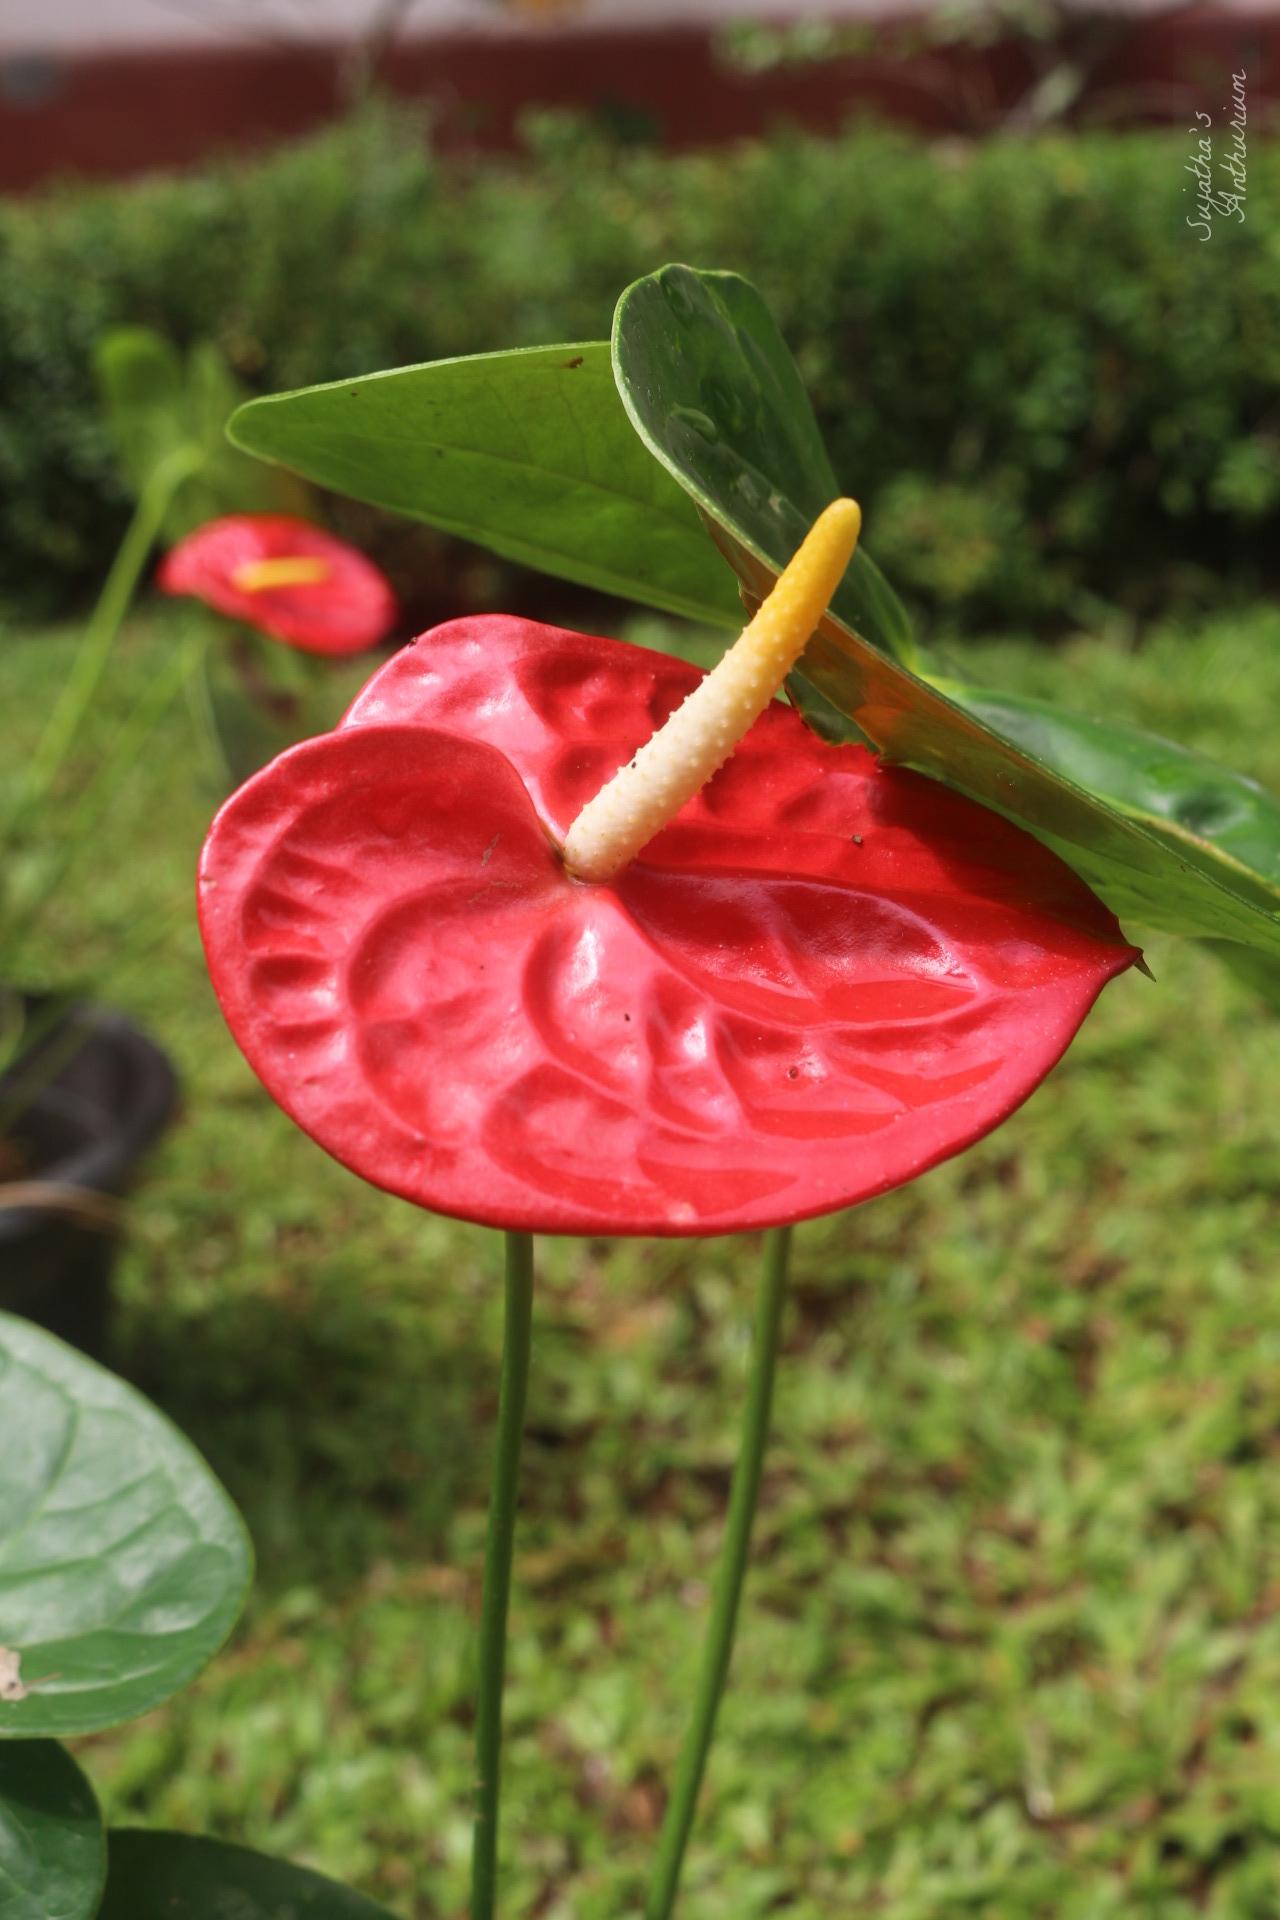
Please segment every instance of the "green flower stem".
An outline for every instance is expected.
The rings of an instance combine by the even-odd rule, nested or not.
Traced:
[[[780,1228],[767,1234],[740,1445],[691,1722],[687,1730],[660,1836],[644,1920],[669,1920],[675,1902],[679,1879],[730,1663],[767,1441],[782,1312],[785,1297],[791,1228]]]
[[[81,794],[71,818],[69,836],[78,846],[102,813],[112,805],[134,772],[147,740],[194,675],[201,670],[208,645],[208,635],[201,629],[181,647],[177,647],[166,671],[158,671],[119,728],[106,761]]]
[[[228,793],[237,783],[218,719],[210,670],[210,649],[207,645],[201,653],[198,672],[187,684],[188,706],[205,754],[209,776]]]
[[[492,1920],[495,1907],[505,1651],[517,1500],[517,1484],[530,1356],[533,1282],[532,1235],[507,1231],[506,1251],[504,1340],[496,1448],[491,1489],[479,1647],[479,1691],[476,1732],[476,1806],[473,1836],[471,1920]]]
[[[204,457],[197,448],[181,447],[159,463],[140,494],[133,515],[88,622],[73,668],[46,730],[33,755],[21,793],[20,806],[23,810],[41,800],[52,786],[90,706],[107,665],[113,643],[126,616],[153,547],[178,488],[195,472]]]

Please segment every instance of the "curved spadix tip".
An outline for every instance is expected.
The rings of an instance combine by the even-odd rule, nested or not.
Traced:
[[[786,671],[822,617],[854,554],[863,521],[858,502],[844,496],[831,502],[815,520],[745,631],[752,645],[759,645],[768,636],[768,645],[790,653]]]
[[[820,622],[853,554],[861,527],[861,511],[856,501],[842,496],[820,514],[739,639],[664,724],[586,806],[565,835],[563,851],[567,869],[582,881],[608,881],[639,852],[722,765],[780,687]]]
[[[861,533],[862,513],[859,503],[851,497],[843,496],[834,500],[816,519],[799,552],[811,543],[830,542],[833,556],[844,550],[844,563],[846,567]]]

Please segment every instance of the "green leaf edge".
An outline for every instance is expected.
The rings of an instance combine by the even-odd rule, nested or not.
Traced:
[[[155,1842],[167,1846],[177,1842],[197,1853],[229,1855],[238,1860],[295,1875],[303,1885],[322,1897],[327,1890],[339,1896],[355,1910],[350,1920],[394,1920],[390,1911],[364,1894],[309,1867],[251,1848],[205,1835],[193,1835],[170,1829],[155,1829],[136,1827],[113,1827],[107,1832],[106,1865],[103,1899],[109,1894],[112,1842],[124,1841],[129,1849]]]
[[[193,1442],[164,1411],[121,1376],[23,1317],[0,1310],[0,1345],[7,1339],[10,1329],[16,1328],[20,1335],[71,1356],[75,1363],[110,1379],[118,1389],[140,1402],[211,1480],[221,1496],[237,1530],[244,1553],[245,1574],[236,1594],[237,1603],[220,1638],[197,1668],[183,1683],[141,1710],[98,1721],[78,1731],[62,1727],[53,1732],[36,1726],[0,1724],[0,1741],[44,1738],[62,1741],[120,1727],[157,1709],[197,1678],[226,1646],[238,1622],[255,1577],[255,1553],[252,1538],[237,1505]],[[38,1699],[40,1694],[32,1692],[27,1699]]]
[[[258,397],[238,406],[227,423],[227,436],[236,447],[252,456],[313,478],[306,470],[256,442],[254,429],[268,419],[273,408],[316,393],[348,391],[411,373],[544,356],[599,354],[602,360],[611,357],[609,341],[576,341],[450,357],[302,387],[285,393]],[[559,576],[576,584],[610,593],[624,600],[728,630],[734,623],[727,609],[656,588],[642,599],[635,581],[605,569],[589,570],[570,556],[557,556],[562,565]],[[354,496],[475,543],[506,559],[550,574],[541,550],[516,538],[495,534],[481,525],[440,514],[424,515],[391,501],[366,495]]]
[[[1111,811],[1121,829],[1155,849],[1163,859],[1178,855],[1140,821],[1109,801],[1103,802],[1089,789],[1036,760],[898,659],[881,653],[887,666],[920,687],[948,710],[993,739],[1034,774],[1051,779],[1068,791],[1077,802]],[[651,453],[694,500],[704,518],[722,527],[716,507],[704,490],[690,482],[651,435],[637,411],[618,360],[620,333],[628,300],[638,288],[658,280],[681,263],[671,263],[630,283],[617,298],[611,331],[611,350],[616,384],[632,426]],[[991,807],[1048,845],[1079,873],[1074,847],[1030,823],[1021,813],[1000,808],[993,800],[927,766],[914,769],[942,781],[980,804]],[[1242,896],[1213,875],[1196,868],[1198,878],[1229,902],[1236,911],[1242,910],[1268,925],[1268,909]],[[744,549],[775,578],[781,569],[755,542],[743,538],[736,529],[723,529],[729,540]],[[754,289],[746,277],[728,269],[686,269],[707,282],[736,281]],[[827,618],[865,647],[874,644],[830,612]],[[1280,957],[1280,915],[1272,915],[1272,951]],[[879,743],[873,743],[888,763],[914,767],[911,759],[894,760]],[[1086,872],[1081,876],[1098,891],[1098,882]],[[1209,938],[1197,931],[1183,937]],[[1231,935],[1219,935],[1222,940],[1231,941]]]
[[[108,1837],[98,1796],[90,1779],[62,1741],[50,1736],[26,1736],[16,1744],[37,1744],[57,1748],[83,1788],[97,1821],[98,1840],[97,1869],[90,1902],[86,1909],[88,1915],[96,1914],[105,1894],[108,1865]],[[8,1798],[0,1788],[0,1803]]]
[[[1192,853],[1212,849],[1214,858],[1249,882],[1271,886],[1267,876],[1215,842],[1198,836],[1178,821],[1136,806],[1118,796],[1106,795],[1104,804],[1146,830],[1155,840],[1182,842]],[[1007,701],[1031,713],[1058,714],[1087,722],[1091,718],[1080,709],[1059,707],[1055,702],[1037,696],[1008,694],[1004,690],[961,681],[950,675],[927,679],[932,688],[974,716],[963,695],[979,701],[985,698]],[[1108,720],[1105,725],[1112,734],[1128,733],[1136,743],[1144,741],[1173,749],[1177,754],[1201,762],[1207,770],[1250,786],[1260,786],[1257,781],[1168,736],[1138,726]],[[1055,777],[1068,784],[1069,778],[1040,760]],[[1095,799],[1100,798],[1096,789],[1082,788]],[[1280,887],[1273,887],[1280,913]]]

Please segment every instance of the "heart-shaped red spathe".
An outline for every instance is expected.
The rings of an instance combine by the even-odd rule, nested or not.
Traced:
[[[1111,915],[1057,858],[1007,822],[921,776],[881,767],[867,750],[821,744],[792,710],[774,703],[711,782],[613,883],[585,886],[565,874],[557,844],[579,809],[697,683],[695,668],[630,645],[495,616],[456,621],[425,635],[378,672],[335,732],[287,752],[229,800],[212,828],[201,865],[201,920],[214,984],[239,1045],[277,1102],[332,1155],[373,1183],[438,1212],[517,1230],[613,1234],[702,1234],[782,1224],[851,1204],[898,1185],[986,1134],[1027,1097],[1059,1058],[1103,985],[1137,958]]]
[[[204,524],[177,544],[165,557],[157,573],[157,584],[168,594],[197,597],[221,612],[302,651],[333,657],[362,651],[382,642],[395,624],[398,612],[394,593],[382,572],[354,547],[310,523],[284,514],[232,515]],[[237,584],[237,574],[256,563],[292,559],[319,561],[325,568],[323,579],[248,588]]]

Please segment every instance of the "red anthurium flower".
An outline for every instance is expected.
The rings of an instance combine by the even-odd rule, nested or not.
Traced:
[[[216,609],[303,651],[332,656],[362,651],[384,639],[398,618],[395,597],[383,574],[357,550],[312,524],[286,515],[234,515],[205,524],[176,545],[163,561],[156,579],[166,593],[198,597]]]
[[[572,877],[559,850],[585,804],[703,679],[695,669],[662,654],[504,616],[457,620],[423,636],[375,675],[337,731],[288,751],[232,797],[214,823],[201,866],[201,920],[214,983],[237,1041],[273,1096],[329,1153],[374,1183],[433,1210],[515,1230],[683,1236],[786,1223],[860,1201],[905,1181],[986,1134],[1028,1096],[1059,1058],[1103,985],[1136,959],[1111,915],[1055,856],[1004,820],[923,777],[884,767],[865,749],[821,744],[791,708],[769,704],[719,772],[611,879],[591,884]]]

